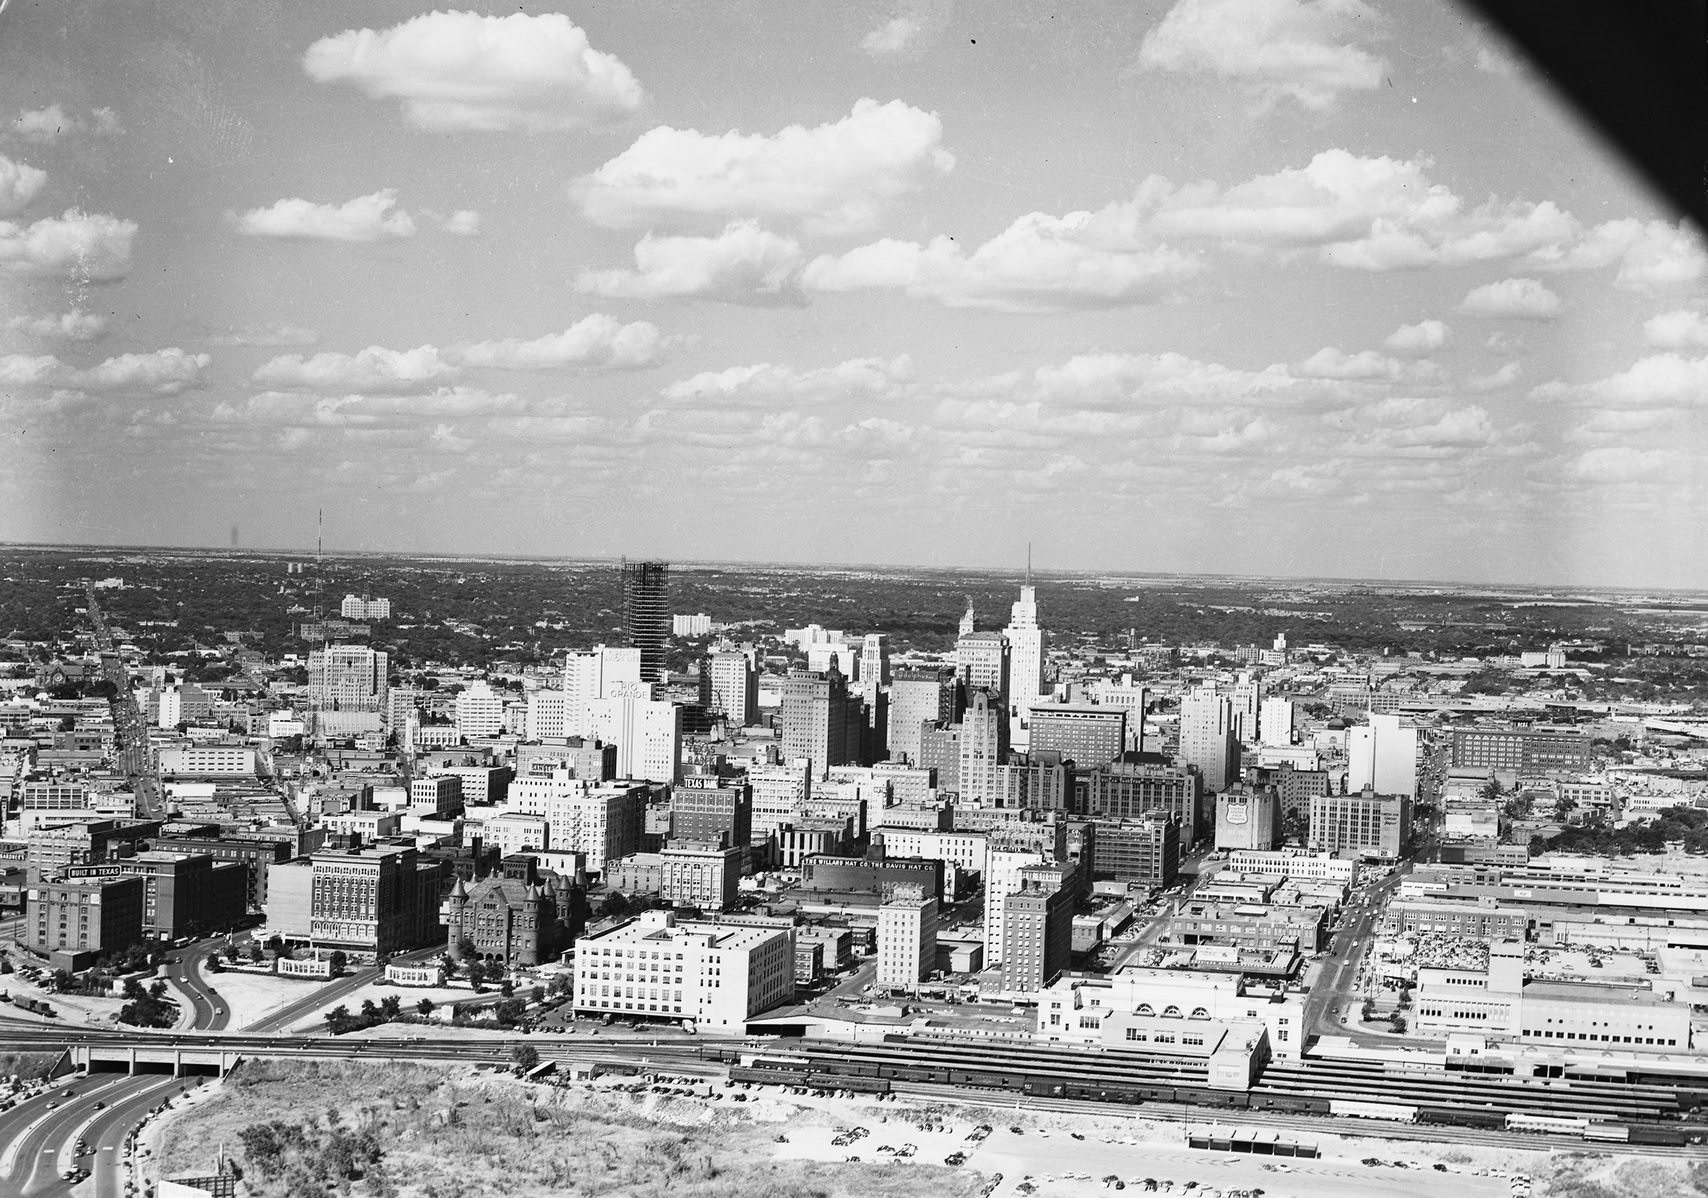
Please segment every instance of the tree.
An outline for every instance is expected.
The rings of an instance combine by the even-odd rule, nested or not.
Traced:
[[[454,955],[460,961],[467,961],[477,956],[478,950],[474,941],[466,935],[459,938],[455,944]]]
[[[326,1013],[325,1018],[329,1032],[334,1035],[339,1035],[348,1030],[353,1021],[347,1005],[341,1004]]]
[[[522,1000],[511,998],[500,1001],[494,1008],[494,1018],[501,1026],[513,1026],[521,1020],[525,1012],[526,1006]]]
[[[427,998],[422,998],[417,1002],[416,1007],[418,1014],[424,1017],[430,1016],[437,1007],[432,1000]]]
[[[484,962],[478,958],[469,961],[467,967],[467,976],[472,986],[478,989],[487,978],[487,968]]]
[[[1373,1017],[1375,1012],[1375,1000],[1371,997],[1366,997],[1363,1002],[1361,1009],[1361,1019],[1366,1022],[1370,1021]]]
[[[520,1043],[513,1046],[511,1052],[512,1059],[519,1073],[525,1073],[536,1067],[539,1063],[539,1054],[532,1044],[526,1043]]]
[[[250,960],[254,963],[260,963],[263,959],[264,954],[261,945],[252,941],[249,946],[249,952]]]
[[[499,989],[501,995],[506,998],[511,997],[515,991],[515,982],[507,977],[501,983]]]
[[[388,1021],[397,1018],[401,1010],[401,998],[396,995],[386,995],[379,1004],[380,1013]]]
[[[332,974],[338,975],[344,972],[348,964],[348,956],[341,950],[333,950],[329,956],[328,961]]]
[[[1403,1034],[1407,1031],[1408,1025],[1406,1018],[1401,1012],[1397,1010],[1390,1015],[1389,1022],[1391,1028],[1394,1032]]]

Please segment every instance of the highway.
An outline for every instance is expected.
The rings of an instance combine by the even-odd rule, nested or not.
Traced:
[[[171,980],[179,990],[181,999],[187,999],[191,1017],[190,1028],[199,1031],[218,1031],[227,1028],[230,1016],[227,1003],[219,996],[204,971],[208,947],[204,942],[165,955]]]
[[[62,1170],[76,1164],[92,1172],[95,1193],[102,1198],[120,1198],[124,1190],[123,1148],[127,1137],[145,1115],[186,1081],[159,1074],[131,1077],[119,1074],[98,1074],[55,1087],[0,1115],[0,1191],[23,1198],[72,1195],[72,1184],[61,1179]],[[91,1152],[80,1158],[71,1153],[78,1138],[87,1140]]]

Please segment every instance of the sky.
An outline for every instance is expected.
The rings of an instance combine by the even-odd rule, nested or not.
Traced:
[[[1097,0],[1072,5],[634,0],[535,9],[289,0],[8,0],[0,20],[0,541],[264,548],[311,547],[322,508],[327,550],[984,566],[1072,568],[1708,588],[1704,404],[1708,399],[1708,257],[1702,237],[1652,195],[1551,93],[1545,76],[1467,10],[1441,0]]]

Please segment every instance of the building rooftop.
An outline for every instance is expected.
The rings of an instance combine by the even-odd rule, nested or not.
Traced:
[[[1524,984],[1523,997],[1601,1006],[1608,1005],[1658,1007],[1666,1007],[1674,1005],[1651,990],[1626,984],[1585,981],[1530,980]]]

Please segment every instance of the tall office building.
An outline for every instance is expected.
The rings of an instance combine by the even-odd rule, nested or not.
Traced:
[[[1380,794],[1416,797],[1416,763],[1418,748],[1418,731],[1414,728],[1402,728],[1399,716],[1371,713],[1368,725],[1349,729],[1347,789],[1353,792],[1369,788]]]
[[[1366,789],[1359,793],[1315,796],[1310,799],[1310,827],[1307,846],[1312,852],[1324,852],[1343,857],[1372,857],[1387,860],[1397,859],[1410,837],[1412,799],[1404,794],[1379,794]]]
[[[1008,755],[1008,714],[997,694],[981,688],[970,691],[968,705],[962,717],[959,741],[959,791],[963,803],[983,805],[996,803],[1002,796],[1002,781],[1000,770]]]
[[[1022,730],[1029,727],[1028,708],[1043,691],[1044,643],[1043,631],[1038,624],[1036,598],[1029,565],[1026,580],[1021,589],[1019,600],[1012,605],[1010,622],[1004,631],[1010,646],[1010,713]]]
[[[309,652],[308,669],[311,699],[321,708],[332,710],[378,711],[384,710],[387,691],[387,653],[362,646],[335,644]]]
[[[1103,765],[1120,757],[1126,748],[1128,711],[1125,707],[1088,704],[1041,703],[1030,707],[1030,750],[1054,752],[1086,769]]]
[[[1006,636],[999,632],[971,632],[959,638],[956,645],[956,676],[968,693],[977,688],[983,688],[996,694],[1006,709],[1009,700],[1011,684],[1010,669],[1010,647]]]
[[[596,700],[625,696],[652,698],[650,684],[642,682],[640,650],[599,645],[588,651],[572,651],[566,655],[563,679],[565,736],[589,736],[588,705]]]
[[[680,777],[682,757],[683,708],[673,702],[630,696],[594,700],[587,704],[587,731],[582,735],[615,745],[617,752],[617,772],[620,778],[673,783]]]
[[[504,700],[485,680],[477,680],[457,695],[454,703],[456,728],[460,738],[471,739],[494,736],[502,729],[504,720]]]
[[[1070,964],[1073,916],[1076,896],[1070,881],[1073,867],[1061,864],[1023,866],[1015,889],[995,899],[1004,907],[1001,961],[1002,990],[1014,994],[1035,992],[1054,981]]]
[[[952,674],[946,670],[924,669],[903,669],[894,674],[889,693],[888,744],[890,757],[916,764],[920,762],[922,726],[931,723],[952,723],[958,714],[955,709],[956,686]]]
[[[1217,793],[1238,778],[1238,747],[1233,733],[1231,701],[1219,694],[1213,682],[1206,682],[1186,693],[1181,699],[1179,764],[1196,767],[1203,778],[1204,790]]]
[[[894,894],[879,906],[875,940],[878,960],[877,983],[884,986],[910,987],[927,978],[933,969],[936,956],[938,921],[936,899],[922,895],[919,887],[897,886]]]
[[[858,664],[858,690],[865,707],[865,726],[860,757],[868,762],[888,759],[888,695],[892,678],[886,634],[874,633],[863,636]]]
[[[1292,700],[1275,696],[1262,699],[1260,704],[1259,733],[1261,743],[1266,746],[1283,747],[1291,745],[1295,720],[1295,712]]]
[[[863,718],[857,696],[850,696],[844,676],[834,667],[822,673],[798,669],[791,670],[784,683],[779,719],[781,727],[782,755],[785,759],[807,758],[811,760],[813,777],[822,777],[831,766],[846,764],[857,756]]]
[[[745,851],[749,847],[753,833],[753,793],[751,785],[742,777],[721,777],[706,775],[692,775],[675,788],[672,796],[670,834],[672,839],[700,843],[717,843]]]
[[[710,678],[711,705],[715,711],[721,712],[732,729],[743,727],[758,720],[757,673],[751,651],[721,648],[708,655],[705,668]]]
[[[1229,696],[1233,735],[1235,740],[1242,744],[1254,743],[1258,740],[1261,687],[1257,680],[1248,672],[1241,672]]]
[[[669,606],[668,563],[656,561],[631,562],[626,560],[622,564],[623,604],[624,625],[630,645],[640,651],[641,679],[648,682],[658,682],[664,678],[664,648],[672,626],[672,614]]]

